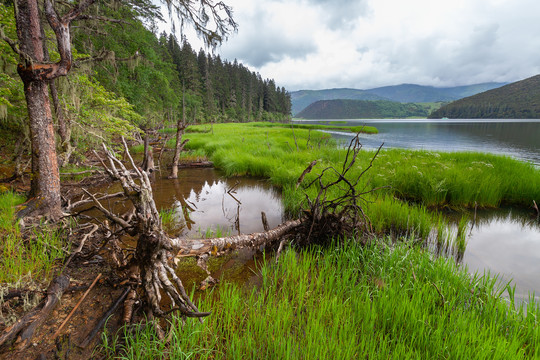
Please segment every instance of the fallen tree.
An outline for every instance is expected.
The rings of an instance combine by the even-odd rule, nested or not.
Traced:
[[[192,302],[175,270],[175,260],[184,257],[197,257],[199,266],[209,275],[203,282],[212,283],[213,279],[206,267],[206,258],[229,250],[271,244],[280,240],[278,255],[287,239],[294,239],[295,243],[303,246],[315,243],[327,243],[332,239],[371,233],[370,221],[365,214],[364,207],[367,203],[365,196],[374,190],[358,191],[359,179],[371,166],[376,154],[367,168],[355,179],[351,180],[348,176],[356,161],[361,146],[356,136],[349,145],[342,169],[327,167],[303,188],[317,187],[317,195],[313,200],[306,196],[307,207],[300,219],[287,221],[276,228],[253,234],[246,234],[210,239],[171,238],[163,229],[160,216],[153,198],[153,192],[148,174],[136,165],[129,152],[126,142],[122,139],[129,168],[119,160],[116,154],[103,145],[103,157],[98,157],[107,174],[122,185],[123,192],[107,195],[97,196],[85,190],[88,197],[69,205],[69,210],[74,211],[75,207],[90,203],[104,214],[108,221],[99,221],[101,230],[97,233],[97,225],[87,226],[90,232],[83,236],[80,245],[73,254],[79,254],[87,238],[96,233],[101,234],[112,251],[112,257],[120,270],[128,270],[121,284],[128,285],[112,311],[116,311],[120,302],[124,302],[124,322],[130,322],[136,297],[141,294],[142,306],[147,319],[177,311],[184,317],[203,318],[211,312],[201,312]],[[133,204],[134,210],[122,215],[117,215],[103,205],[101,201],[122,196]],[[127,233],[137,238],[136,248],[131,257],[125,256],[118,245],[118,239]],[[301,175],[297,182],[298,187],[317,164],[313,161]],[[329,196],[328,190],[336,185],[340,188],[340,196],[333,198]],[[162,309],[162,295],[168,297],[169,309]],[[13,340],[17,334],[13,331],[5,341]],[[32,326],[27,323],[15,332],[22,333],[24,327]],[[86,346],[95,335],[95,333],[85,341]],[[101,320],[108,318],[109,314]]]
[[[215,253],[234,248],[256,246],[274,241],[300,225],[300,220],[290,221],[266,232],[247,235],[239,235],[215,239],[206,239],[194,240],[169,237],[162,228],[161,220],[154,201],[151,184],[147,173],[138,168],[130,154],[125,140],[123,140],[124,148],[132,169],[127,168],[109,149],[102,146],[107,159],[101,162],[107,173],[122,184],[125,197],[129,199],[135,208],[134,214],[129,221],[118,216],[106,209],[96,200],[97,207],[113,222],[120,226],[121,231],[114,231],[118,234],[122,232],[138,236],[136,250],[131,265],[137,266],[143,290],[147,314],[161,316],[166,313],[160,308],[161,296],[161,290],[169,297],[174,309],[179,310],[184,317],[203,317],[211,314],[207,312],[200,312],[189,298],[181,281],[171,264],[171,260],[176,256],[201,256],[205,254]]]

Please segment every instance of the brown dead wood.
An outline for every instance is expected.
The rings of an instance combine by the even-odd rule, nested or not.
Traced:
[[[47,296],[44,304],[41,309],[31,311],[14,324],[5,330],[3,334],[0,337],[0,347],[5,344],[9,344],[15,340],[15,346],[19,349],[24,349],[30,344],[36,329],[40,327],[47,318],[51,312],[56,306],[58,302],[69,285],[70,280],[67,275],[61,275],[52,280],[47,292]]]

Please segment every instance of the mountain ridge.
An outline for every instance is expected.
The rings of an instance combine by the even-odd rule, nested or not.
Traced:
[[[311,104],[319,100],[336,100],[340,99],[355,100],[388,100],[402,103],[431,102],[447,102],[456,100],[488,90],[495,89],[508,83],[489,82],[470,85],[451,87],[439,87],[411,84],[404,84],[367,89],[338,88],[315,90],[301,90],[290,92],[292,105],[292,114],[294,116]]]
[[[536,75],[528,78],[477,94],[457,100],[444,106],[430,114],[429,118],[440,118],[444,117],[453,118],[469,118],[473,119],[478,118],[524,119],[540,118],[540,75]]]

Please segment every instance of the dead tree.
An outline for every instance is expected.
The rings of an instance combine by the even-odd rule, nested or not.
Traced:
[[[210,239],[192,240],[169,237],[162,228],[161,220],[153,198],[152,187],[147,173],[137,167],[128,150],[125,140],[123,140],[125,151],[132,168],[130,171],[107,147],[103,146],[107,159],[101,163],[109,175],[120,182],[123,188],[125,196],[133,203],[135,210],[135,215],[128,221],[114,214],[105,208],[96,200],[97,207],[111,220],[117,224],[127,233],[138,236],[134,261],[138,268],[147,304],[151,315],[163,316],[165,312],[160,308],[161,290],[169,297],[173,304],[173,308],[179,310],[182,315],[188,317],[202,317],[211,314],[206,312],[200,312],[189,298],[171,263],[175,255],[184,256],[193,256],[214,253],[235,247],[254,246],[277,239],[284,234],[299,226],[300,221],[291,221],[267,232],[247,235],[240,235],[217,239]]]
[[[180,154],[184,147],[188,141],[187,139],[182,139],[185,130],[187,126],[186,124],[185,105],[185,89],[183,84],[182,95],[182,117],[178,119],[177,124],[176,141],[175,146],[175,150],[172,165],[171,173],[169,178],[174,179],[178,178],[178,169]]]
[[[298,230],[297,242],[302,245],[313,244],[327,244],[332,241],[339,238],[343,239],[363,234],[368,234],[372,232],[371,222],[364,210],[368,202],[365,196],[376,191],[381,188],[365,189],[359,189],[360,180],[372,166],[383,145],[380,146],[366,168],[362,170],[358,176],[351,178],[350,171],[355,165],[359,153],[362,147],[357,134],[350,142],[341,171],[331,166],[324,169],[317,177],[307,184],[304,188],[317,187],[317,196],[311,200],[307,194],[304,202],[308,205],[304,207],[303,212],[306,220],[302,223],[302,228]],[[301,184],[306,174],[311,171],[316,162],[312,162],[301,175],[297,182],[297,187]],[[339,193],[336,198],[329,196],[329,190],[336,187],[340,189]]]

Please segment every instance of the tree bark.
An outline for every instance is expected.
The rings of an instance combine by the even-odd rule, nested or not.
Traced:
[[[71,42],[69,28],[71,22],[91,5],[96,0],[83,0],[73,7],[67,14],[60,18],[55,9],[51,0],[45,0],[44,9],[47,20],[55,33],[60,59],[57,63],[48,63],[46,58],[42,25],[38,0],[16,0],[14,4],[19,48],[20,61],[18,65],[18,72],[23,82],[29,117],[32,147],[32,178],[31,195],[37,197],[39,201],[34,214],[47,214],[52,218],[58,218],[61,214],[60,179],[55,143],[55,135],[48,89],[49,81],[68,73],[72,65]]]
[[[55,135],[48,93],[48,84],[44,81],[33,81],[25,84],[25,93],[30,121],[30,128],[32,148],[33,170],[31,192],[33,196],[39,198],[38,210],[38,214],[48,214],[53,218],[58,218],[61,214],[60,180],[58,164],[55,145]]]
[[[176,140],[175,151],[173,159],[171,173],[169,177],[171,179],[176,179],[178,176],[178,166],[180,154],[188,140],[182,140],[183,135],[186,127],[185,110],[185,91],[183,85],[182,102],[182,117],[178,119],[177,126]]]

